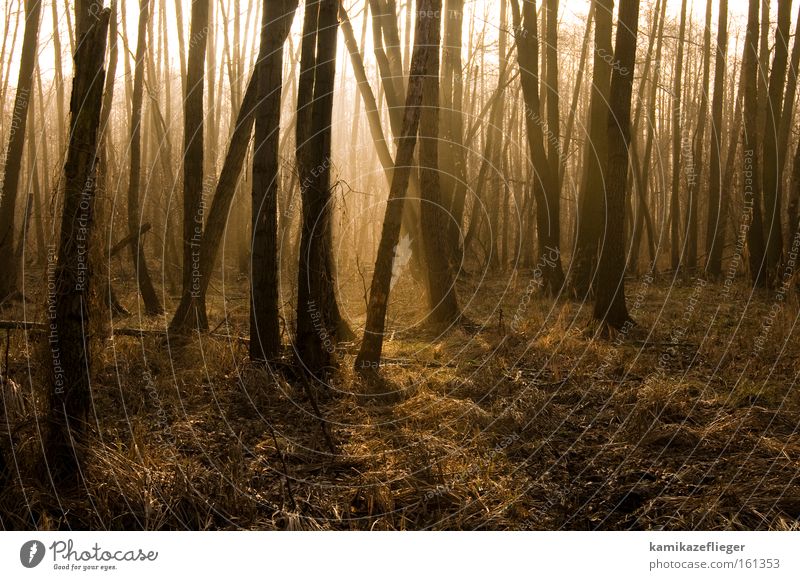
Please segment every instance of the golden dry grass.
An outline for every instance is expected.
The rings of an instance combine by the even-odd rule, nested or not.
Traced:
[[[9,425],[2,432],[2,451],[15,457],[11,486],[0,493],[0,514],[4,528],[193,529],[800,529],[800,399],[795,381],[798,370],[797,303],[792,295],[765,334],[763,322],[775,300],[767,294],[753,296],[743,286],[721,301],[721,286],[656,283],[631,310],[639,326],[613,342],[591,339],[588,306],[535,297],[519,312],[527,282],[524,272],[510,282],[494,280],[459,288],[474,328],[458,328],[439,336],[400,322],[419,319],[419,303],[403,293],[393,307],[383,375],[400,394],[392,405],[369,400],[369,390],[352,370],[353,348],[345,349],[328,392],[318,392],[321,417],[316,417],[306,390],[295,378],[248,364],[246,346],[235,337],[205,336],[179,344],[157,336],[117,338],[96,347],[93,417],[83,491],[56,498],[34,468],[41,454],[35,410],[41,413],[42,375],[33,335],[11,332],[9,375],[17,386],[4,386]],[[245,310],[236,307],[229,323],[217,332],[244,333]],[[363,299],[356,288],[344,300],[349,313],[363,311]],[[163,321],[133,319],[119,325],[159,327]],[[212,327],[223,317],[221,300],[211,308]],[[516,312],[521,313],[515,332],[509,327]],[[754,352],[754,340],[761,335],[763,348]],[[325,430],[336,447],[331,453]],[[632,296],[639,282],[628,285]]]

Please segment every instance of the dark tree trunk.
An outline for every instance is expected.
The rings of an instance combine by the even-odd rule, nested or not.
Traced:
[[[790,134],[792,125],[797,85],[798,71],[800,64],[800,34],[795,33],[795,38],[792,50],[780,122],[778,132],[778,166],[782,176],[785,168],[790,146]],[[792,217],[793,208],[796,216],[797,200],[794,196],[791,178],[788,193],[787,237],[785,241],[788,249],[792,244],[791,240],[796,233],[796,225]],[[778,187],[783,192],[786,184],[785,179],[779,179]],[[800,22],[800,9],[798,13],[797,22]],[[779,193],[781,200],[785,193]]]
[[[778,131],[782,110],[782,100],[786,75],[790,22],[791,0],[778,0],[778,8],[775,41],[775,49],[769,81],[766,122],[764,131],[763,158],[764,225],[765,231],[764,247],[766,267],[766,282],[771,285],[775,280],[783,250],[782,223],[780,214],[782,205],[780,184],[782,177],[779,149],[786,146],[778,144]]]
[[[719,7],[717,41],[715,49],[715,61],[714,84],[711,117],[711,140],[708,203],[708,215],[706,233],[706,251],[707,255],[706,272],[709,277],[716,279],[721,275],[721,264],[724,239],[720,218],[722,146],[722,123],[725,92],[725,73],[728,45],[727,17],[728,0],[720,0]],[[733,140],[739,137],[733,134]]]
[[[418,5],[414,45],[403,120],[392,180],[370,291],[365,333],[355,366],[357,372],[369,374],[377,370],[380,363],[395,247],[398,243],[404,203],[409,181],[420,118],[424,81],[433,51],[438,49],[439,12],[433,9],[439,0],[420,0]]]
[[[694,271],[697,266],[698,234],[698,203],[701,184],[702,170],[705,158],[703,154],[704,146],[706,122],[708,111],[708,101],[711,49],[711,34],[712,0],[706,0],[706,11],[702,57],[703,65],[698,123],[693,140],[692,164],[687,172],[688,188],[688,199],[685,224],[686,265],[690,271]]]
[[[584,154],[584,173],[579,200],[579,211],[571,280],[572,291],[576,298],[583,299],[590,295],[592,290],[602,219],[603,190],[601,185],[605,183],[604,172],[607,154],[607,138],[608,106],[611,72],[611,64],[607,56],[613,53],[611,39],[612,30],[613,0],[594,0],[595,38],[591,95],[589,110],[589,131]]]
[[[189,49],[184,100],[183,216],[183,251],[182,298],[187,295],[190,305],[181,318],[174,316],[169,328],[176,332],[186,332],[192,329],[206,330],[208,326],[206,311],[197,304],[202,274],[200,268],[200,250],[205,218],[204,145],[204,110],[205,61],[207,50],[210,0],[192,0]]]
[[[673,76],[672,99],[671,107],[672,117],[672,178],[670,198],[670,244],[671,266],[676,273],[680,269],[682,258],[680,235],[680,188],[682,132],[681,117],[684,44],[686,21],[686,0],[681,0],[680,22],[677,43],[677,52]]]
[[[70,102],[70,138],[65,167],[64,200],[57,263],[49,264],[48,287],[53,283],[54,291],[48,296],[47,312],[50,319],[47,364],[51,372],[48,394],[49,413],[46,445],[47,467],[57,490],[77,484],[81,459],[80,442],[85,432],[90,402],[90,337],[89,302],[92,274],[87,264],[88,246],[91,235],[98,132],[105,74],[104,65],[109,16],[107,8],[97,13],[91,0],[77,0],[76,5],[77,39],[72,96]]]
[[[139,25],[134,79],[130,133],[130,172],[128,194],[128,230],[130,235],[138,231],[142,221],[142,212],[139,201],[139,196],[141,169],[141,134],[144,75],[144,60],[146,53],[147,27],[150,16],[150,0],[141,0],[140,7]],[[147,265],[143,239],[139,238],[135,244],[131,244],[132,258],[134,264],[138,285],[144,304],[146,315],[160,315],[164,311],[157,296]]]
[[[539,263],[546,292],[554,296],[562,289],[564,279],[560,255],[560,194],[557,183],[558,175],[552,173],[545,149],[540,111],[541,105],[539,91],[538,54],[538,40],[535,0],[523,0],[522,13],[517,0],[512,0],[512,9],[517,47],[517,53],[525,111],[528,146],[531,164],[535,173],[533,186],[537,207],[536,215]]]
[[[615,65],[612,75],[609,100],[610,112],[607,123],[608,131],[608,154],[606,174],[606,191],[604,208],[605,230],[602,238],[593,318],[600,322],[602,330],[621,329],[631,321],[626,305],[624,276],[625,272],[625,236],[624,232],[627,177],[629,166],[628,150],[630,141],[631,101],[635,62],[638,24],[639,0],[620,0],[614,59]]]
[[[19,266],[15,258],[15,216],[19,182],[21,172],[29,105],[32,97],[32,81],[38,47],[37,43],[41,12],[42,0],[26,0],[25,17],[25,28],[18,80],[7,149],[3,165],[4,177],[0,194],[0,272],[0,305],[17,293],[17,274]]]
[[[442,105],[440,112],[442,123],[441,131],[444,141],[444,156],[442,160],[447,173],[447,178],[442,180],[445,201],[449,201],[451,218],[447,225],[447,243],[449,256],[455,267],[460,266],[461,260],[460,242],[467,191],[466,160],[466,151],[463,144],[463,136],[464,126],[463,109],[462,45],[464,0],[445,0],[444,25],[442,56]]]
[[[228,223],[229,214],[253,131],[254,119],[253,113],[258,101],[258,89],[257,76],[255,72],[248,83],[236,120],[226,155],[217,184],[200,245],[200,275],[195,296],[184,294],[173,318],[183,321],[192,307],[206,311],[206,296],[218,254],[222,236]]]
[[[263,8],[263,20],[261,32],[261,50],[256,72],[258,80],[258,102],[255,113],[255,134],[252,189],[251,296],[250,323],[250,357],[254,360],[267,360],[279,355],[281,344],[279,317],[279,267],[277,237],[277,206],[278,188],[280,181],[279,164],[280,110],[283,80],[283,46],[290,29],[298,4],[297,0],[265,0]]]
[[[763,231],[759,171],[758,130],[758,102],[757,79],[759,64],[758,42],[759,26],[759,0],[750,0],[746,33],[744,57],[742,67],[744,98],[744,128],[743,151],[744,161],[742,165],[744,193],[744,212],[749,215],[749,227],[747,231],[750,270],[754,287],[766,287],[766,273],[763,262],[764,256]]]
[[[448,217],[441,195],[439,166],[439,53],[438,47],[440,43],[439,28],[435,27],[432,40],[434,45],[429,56],[423,90],[423,98],[419,131],[419,155],[421,194],[421,216],[423,243],[425,250],[428,269],[428,289],[430,309],[429,320],[435,327],[447,327],[456,322],[460,315],[455,285],[455,280],[446,251],[446,236]],[[434,10],[441,10],[441,0],[434,0]],[[496,229],[492,238],[497,237]]]
[[[337,22],[338,2],[334,0],[317,0],[306,3],[301,52],[301,65],[298,89],[297,122],[296,130],[297,160],[303,206],[298,281],[297,326],[295,346],[298,358],[306,370],[318,377],[324,376],[333,364],[334,343],[337,339],[349,336],[349,329],[341,317],[335,293],[335,275],[332,255],[331,192],[330,178],[331,160],[331,130],[338,29]]]

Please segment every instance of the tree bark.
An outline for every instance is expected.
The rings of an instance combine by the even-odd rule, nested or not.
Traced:
[[[391,186],[370,290],[365,333],[355,365],[355,370],[366,375],[375,372],[380,364],[395,248],[398,242],[405,198],[410,176],[417,133],[420,121],[424,81],[433,52],[438,49],[439,12],[433,9],[439,0],[420,0],[417,6],[417,15],[410,73],[403,117],[402,131],[400,135]]]
[[[725,80],[728,43],[728,15],[728,0],[720,0],[718,19],[717,40],[715,50],[715,63],[714,82],[711,117],[711,140],[708,199],[708,211],[706,233],[706,274],[713,279],[719,278],[721,271],[722,250],[724,245],[724,230],[721,226],[720,220],[721,184],[722,121],[725,92]]]
[[[98,132],[105,74],[104,65],[109,15],[107,8],[97,13],[91,0],[77,0],[75,6],[78,42],[75,57],[75,69],[70,107],[70,139],[64,171],[65,179],[63,208],[57,262],[48,264],[53,274],[48,276],[48,288],[53,283],[54,289],[48,298],[49,348],[47,364],[50,370],[50,388],[47,393],[49,412],[46,444],[47,468],[57,491],[79,484],[82,445],[78,444],[85,432],[90,402],[90,374],[91,370],[89,300],[93,273],[87,267],[88,244],[91,237]]]
[[[686,0],[681,0],[681,8],[675,67],[673,74],[672,101],[671,105],[672,119],[672,178],[670,204],[670,242],[671,264],[673,271],[677,272],[681,265],[682,257],[680,235],[680,189],[682,133],[681,116],[684,45],[686,22]]]
[[[764,242],[766,283],[771,286],[775,280],[783,251],[782,223],[780,214],[782,205],[781,194],[782,168],[780,164],[779,148],[786,148],[778,143],[778,132],[782,110],[782,100],[786,75],[790,22],[791,0],[778,0],[778,8],[775,38],[775,50],[769,79],[766,124],[764,131],[763,154],[763,176],[764,219],[765,237]]]
[[[604,173],[607,154],[607,141],[608,103],[611,73],[611,63],[608,57],[613,53],[611,40],[612,26],[613,0],[593,0],[595,17],[595,36],[591,96],[589,110],[589,127],[584,156],[584,173],[579,200],[579,211],[571,280],[572,292],[577,299],[582,300],[591,294],[595,272],[602,217]]]
[[[331,166],[331,129],[338,31],[337,20],[338,0],[315,0],[306,3],[301,52],[301,65],[298,90],[296,137],[297,160],[303,206],[298,279],[297,323],[295,347],[299,361],[312,376],[323,377],[333,365],[334,341],[349,336],[350,331],[341,316],[335,293],[335,275],[332,255],[331,192],[330,176]]]
[[[439,48],[440,42],[439,29],[436,25],[431,39],[434,43],[429,57],[423,89],[423,96],[419,132],[419,158],[422,201],[420,209],[423,241],[428,269],[428,296],[430,308],[428,319],[436,328],[446,328],[455,323],[460,315],[457,299],[455,280],[445,248],[448,217],[441,195],[439,165]],[[433,10],[441,10],[441,0],[434,0]],[[492,237],[497,239],[497,229]]]
[[[200,247],[205,219],[204,144],[204,75],[209,23],[209,0],[192,0],[189,50],[184,98],[184,147],[183,170],[183,238],[182,299],[187,294],[190,305],[182,318],[173,317],[170,327],[173,332],[186,332],[193,329],[208,330],[207,312],[197,304],[202,274],[200,270]]]
[[[252,360],[269,360],[279,354],[281,345],[279,318],[279,265],[277,227],[277,200],[280,180],[279,165],[279,147],[284,45],[298,5],[297,0],[265,0],[263,7],[263,20],[261,32],[261,52],[257,66],[258,90],[258,102],[255,112],[255,135],[252,184],[252,234],[251,253],[250,356]]]
[[[536,6],[534,0],[523,0],[522,12],[516,0],[511,1],[521,83],[525,105],[526,124],[528,145],[531,164],[535,174],[533,186],[537,205],[537,231],[539,260],[545,291],[552,296],[559,294],[564,282],[564,276],[561,264],[560,251],[560,194],[557,183],[558,175],[552,173],[545,149],[540,109],[538,63],[538,38],[536,18]]]
[[[138,36],[133,89],[130,134],[130,166],[128,196],[128,230],[130,235],[138,231],[142,218],[139,196],[141,169],[141,136],[144,71],[144,61],[147,48],[147,27],[150,16],[150,0],[141,0],[140,7]],[[163,310],[155,290],[147,265],[143,239],[138,239],[137,243],[131,245],[131,252],[139,290],[143,300],[146,314],[152,316],[162,314]]]
[[[761,183],[759,176],[758,119],[758,85],[759,53],[758,39],[759,29],[759,0],[750,0],[749,6],[742,71],[744,86],[744,138],[743,149],[744,161],[742,165],[744,192],[744,212],[749,215],[749,227],[747,231],[750,271],[754,287],[766,287],[766,273],[763,262],[764,258],[763,229],[761,210]]]
[[[6,153],[3,165],[4,176],[0,201],[0,270],[3,274],[0,278],[0,305],[17,293],[17,275],[19,268],[15,258],[15,217],[29,106],[32,96],[32,83],[37,51],[37,44],[42,4],[41,0],[27,0],[25,12],[25,28],[18,80]]]
[[[604,212],[606,225],[601,245],[597,285],[593,317],[600,323],[602,331],[619,330],[632,322],[626,306],[624,277],[625,271],[625,237],[624,230],[626,190],[629,165],[629,155],[631,112],[631,100],[636,51],[639,5],[639,0],[620,0],[614,59],[615,65],[612,75],[609,100],[610,112],[608,119],[608,147],[606,191]]]

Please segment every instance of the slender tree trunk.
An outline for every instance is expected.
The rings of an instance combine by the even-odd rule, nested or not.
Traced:
[[[257,66],[258,90],[258,102],[255,112],[255,134],[252,193],[252,244],[250,331],[250,357],[254,360],[267,360],[275,357],[280,353],[281,341],[279,319],[279,273],[277,225],[277,201],[280,181],[279,164],[280,106],[283,87],[283,47],[291,26],[298,4],[297,0],[265,0],[263,7],[263,22],[261,32],[261,52]]]
[[[626,188],[629,165],[628,149],[630,142],[631,100],[637,40],[639,0],[620,0],[614,59],[615,65],[612,75],[609,100],[610,112],[608,119],[608,147],[606,191],[604,213],[606,217],[604,234],[602,239],[594,311],[594,318],[600,322],[603,331],[618,330],[631,323],[625,300],[625,238],[624,231]]]
[[[758,40],[759,28],[759,0],[750,0],[742,71],[744,86],[744,138],[743,149],[744,161],[742,166],[744,193],[744,212],[749,215],[749,226],[747,233],[750,269],[754,287],[766,287],[766,273],[763,262],[764,258],[763,227],[761,211],[761,182],[759,178],[758,121],[758,93],[757,89],[759,64]]]
[[[107,8],[97,12],[94,2],[87,0],[76,0],[77,46],[70,112],[70,139],[65,167],[64,202],[57,261],[51,275],[55,290],[48,300],[48,316],[50,320],[48,364],[51,373],[48,394],[49,411],[46,443],[47,467],[57,492],[79,484],[82,444],[91,399],[90,384],[91,360],[89,345],[91,341],[89,304],[91,292],[92,272],[87,267],[88,244],[91,238],[98,133],[105,75],[104,65],[109,16]]]
[[[370,290],[365,333],[355,365],[356,371],[368,374],[377,370],[380,364],[395,248],[398,243],[404,203],[413,161],[413,156],[420,119],[424,80],[434,50],[438,50],[439,11],[435,9],[440,0],[418,0],[417,13],[410,76],[407,89],[405,108],[392,181]]]
[[[209,22],[209,0],[192,0],[189,50],[184,100],[184,147],[183,170],[183,255],[182,298],[188,294],[190,305],[182,318],[173,317],[170,328],[174,332],[185,332],[193,329],[204,330],[208,328],[207,313],[196,304],[200,289],[200,247],[205,219],[204,142],[204,74]]]
[[[790,143],[790,134],[793,118],[796,91],[797,87],[798,68],[800,64],[800,34],[797,34],[797,23],[796,25],[795,38],[792,50],[786,86],[778,132],[778,166],[782,177],[785,169]],[[791,247],[791,239],[797,230],[791,217],[791,210],[797,207],[797,201],[793,196],[793,191],[790,180],[787,223],[787,234],[786,243],[787,247]],[[779,198],[783,200],[786,180],[780,178],[778,185],[781,193]],[[800,24],[800,10],[796,22]]]
[[[778,8],[775,38],[775,49],[769,81],[766,122],[763,146],[763,172],[764,222],[765,233],[764,246],[766,266],[766,281],[769,286],[774,283],[781,260],[783,251],[782,225],[780,212],[782,207],[781,192],[782,170],[779,149],[785,147],[778,144],[780,121],[788,55],[788,46],[790,27],[791,0],[778,0]]]
[[[440,42],[439,29],[436,25],[431,39],[434,43],[428,61],[423,90],[422,108],[420,117],[419,138],[420,178],[422,199],[421,212],[422,234],[428,268],[428,296],[430,308],[429,320],[436,327],[445,328],[455,323],[460,316],[455,285],[455,279],[445,250],[446,232],[448,217],[442,198],[440,186],[439,159],[439,48]],[[435,0],[434,10],[441,10],[441,0]],[[498,238],[496,228],[493,237]]]
[[[675,67],[673,74],[672,103],[672,176],[670,210],[670,237],[671,267],[676,273],[679,269],[682,262],[680,236],[680,196],[681,150],[683,133],[681,123],[683,64],[686,21],[686,0],[681,0],[681,8]]]
[[[26,20],[19,74],[6,153],[3,165],[4,176],[0,201],[0,269],[3,273],[0,277],[0,305],[17,293],[17,275],[19,267],[15,259],[15,216],[24,147],[29,105],[32,97],[32,83],[37,51],[37,44],[42,4],[40,0],[27,0],[25,12]]]
[[[724,244],[724,230],[721,226],[720,220],[721,184],[722,119],[725,93],[725,80],[728,43],[727,18],[728,0],[720,0],[719,6],[717,40],[715,50],[714,92],[712,102],[711,125],[711,143],[709,177],[708,208],[708,215],[706,233],[706,274],[716,280],[721,274],[722,251]],[[733,134],[734,139],[739,138]]]
[[[467,191],[467,166],[466,151],[463,143],[464,121],[463,117],[464,85],[462,73],[462,45],[464,0],[445,0],[444,25],[442,56],[442,106],[440,110],[445,153],[442,159],[448,177],[441,176],[444,189],[444,200],[449,202],[451,219],[447,223],[447,244],[450,259],[454,267],[460,267],[462,256],[460,250],[460,242]]]
[[[565,136],[563,144],[563,149],[566,153],[570,150],[571,146],[575,117],[582,88],[588,51],[591,45],[591,34],[596,4],[594,0],[591,0],[589,10],[587,17],[581,52],[572,95],[571,99],[571,103],[565,128]],[[563,189],[563,181],[566,164],[562,162],[559,177],[559,190]]]
[[[712,0],[706,0],[706,10],[702,58],[702,78],[700,90],[700,103],[697,128],[693,139],[692,162],[687,172],[688,190],[688,199],[685,223],[686,265],[690,271],[694,271],[697,266],[698,234],[698,202],[702,175],[705,132],[708,109],[709,78],[710,74]]]
[[[607,57],[613,53],[611,41],[613,0],[593,0],[595,16],[595,36],[592,87],[589,111],[589,130],[585,148],[584,163],[585,170],[579,200],[579,211],[571,280],[572,291],[577,299],[583,299],[590,295],[592,289],[602,220],[601,216],[605,165],[607,153],[607,139],[608,103],[611,73],[611,60]]]
[[[307,1],[304,21],[297,112],[296,139],[298,168],[303,206],[298,281],[296,352],[301,363],[313,376],[324,376],[333,364],[334,342],[351,334],[341,315],[335,293],[335,276],[332,253],[331,194],[330,174],[331,170],[331,129],[338,32],[337,20],[338,0]]]
[[[525,105],[527,137],[531,164],[536,175],[533,185],[537,206],[537,228],[539,260],[545,291],[554,296],[562,289],[564,279],[560,255],[560,193],[557,186],[557,176],[551,171],[545,150],[540,111],[538,68],[538,36],[536,24],[536,9],[534,0],[523,0],[522,13],[517,0],[511,2],[517,46],[517,54],[521,83]]]
[[[144,75],[144,61],[147,48],[147,27],[150,16],[150,0],[141,0],[140,4],[139,27],[135,67],[130,134],[130,168],[128,194],[128,227],[129,235],[137,232],[143,220],[139,197],[141,169],[141,134]],[[146,314],[155,315],[161,314],[163,310],[153,285],[147,265],[143,239],[139,238],[135,244],[131,244],[132,258],[136,274],[138,288],[143,300]]]

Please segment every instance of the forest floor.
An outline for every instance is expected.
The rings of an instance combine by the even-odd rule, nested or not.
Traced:
[[[230,295],[210,308],[212,329],[227,313],[231,320],[211,334],[179,343],[159,335],[117,336],[96,348],[92,424],[82,490],[58,498],[36,472],[41,450],[37,417],[42,413],[42,336],[11,330],[0,342],[9,340],[8,383],[3,391],[10,424],[0,440],[4,454],[14,450],[13,485],[0,492],[0,521],[5,529],[410,529],[800,529],[800,391],[795,384],[800,367],[797,294],[751,293],[742,283],[727,287],[698,280],[630,280],[627,300],[637,326],[611,340],[593,338],[589,330],[591,306],[566,299],[554,301],[530,292],[530,271],[507,278],[466,282],[458,289],[470,324],[437,334],[398,321],[412,321],[424,314],[414,281],[399,284],[391,312],[382,373],[398,392],[395,403],[373,401],[353,370],[354,345],[341,352],[341,367],[325,389],[314,389],[320,420],[306,389],[281,365],[270,370],[247,363],[246,300]],[[363,294],[355,283],[342,300],[356,330],[363,321]],[[164,319],[141,320],[134,316],[115,322],[115,327],[163,329]],[[3,319],[22,318],[22,312],[6,312]]]

